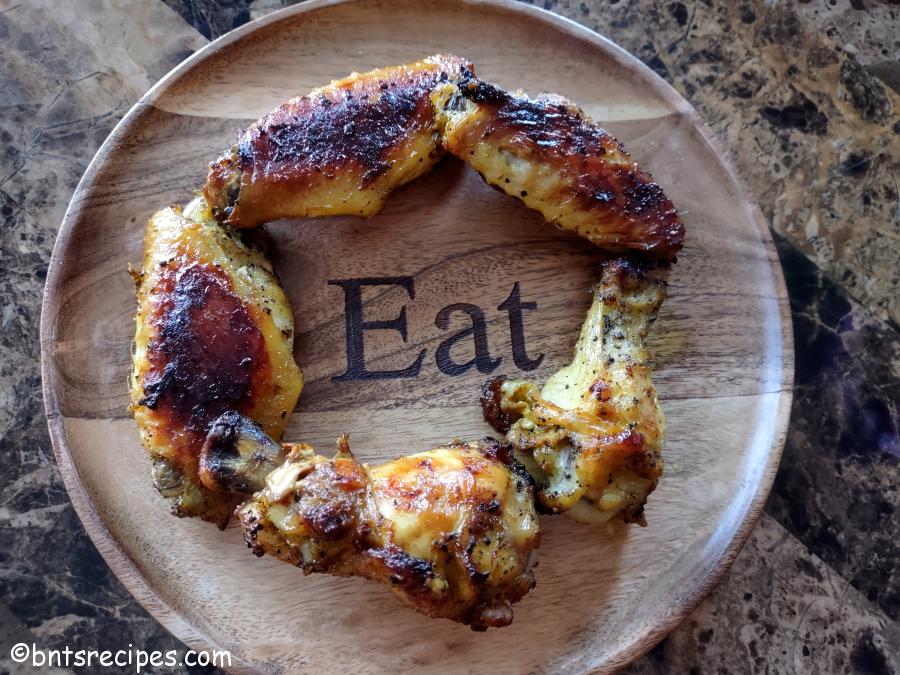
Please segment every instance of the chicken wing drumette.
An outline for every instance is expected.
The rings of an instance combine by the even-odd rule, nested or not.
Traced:
[[[572,363],[551,376],[541,391],[532,383],[495,379],[486,383],[481,399],[486,421],[502,432],[538,483],[540,503],[551,512],[569,512],[577,521],[601,522],[614,517],[644,525],[643,506],[662,472],[661,452],[666,425],[652,382],[644,340],[665,294],[664,284],[630,261],[624,259],[604,262],[601,281],[593,290],[593,300],[579,338]]]
[[[636,251],[649,258],[671,261],[682,245],[685,231],[675,208],[651,175],[639,167],[618,140],[590,120],[575,104],[556,94],[545,94],[532,101],[520,93],[512,94],[475,78],[469,71],[457,82],[449,81],[437,87],[432,96],[442,133],[443,148],[470,164],[487,182],[541,213],[545,219],[561,228],[575,232],[600,247],[615,252]]]
[[[180,516],[200,516],[224,527],[238,499],[201,468],[200,453],[211,422],[225,411],[236,410],[258,421],[269,435],[280,438],[302,386],[302,373],[293,358],[293,319],[290,305],[265,255],[244,243],[230,228],[217,223],[203,199],[195,199],[183,210],[175,205],[155,214],[148,223],[142,269],[134,273],[138,306],[130,383],[132,414],[137,422],[143,444],[153,460],[153,482]]]
[[[306,573],[320,572],[341,576],[361,576],[387,586],[405,604],[432,617],[445,618],[471,625],[476,630],[508,625],[513,619],[511,606],[535,586],[531,568],[540,539],[539,524],[535,513],[531,478],[513,457],[511,448],[490,438],[474,443],[457,442],[371,468],[357,461],[350,452],[346,437],[339,439],[339,453],[330,459],[317,455],[309,445],[292,445],[285,463],[267,476],[266,487],[237,510],[247,543],[258,556],[267,553],[300,567]],[[253,434],[250,424],[237,425],[234,439]],[[225,453],[234,458],[242,453]]]
[[[311,92],[306,96],[290,99],[241,133],[236,145],[212,166],[203,192],[213,207],[235,227],[251,227],[280,218],[341,215],[370,216],[380,211],[391,191],[430,170],[442,154],[435,112],[429,99],[433,89],[439,82],[457,80],[463,67],[471,68],[471,64],[454,55],[438,55],[413,63],[354,74]]]

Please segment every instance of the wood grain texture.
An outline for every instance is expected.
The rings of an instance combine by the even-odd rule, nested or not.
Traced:
[[[67,489],[88,532],[118,577],[163,624],[192,647],[230,649],[241,671],[552,671],[611,670],[643,654],[695,606],[729,565],[758,516],[777,466],[790,406],[792,347],[784,284],[767,229],[697,114],[673,90],[614,44],[557,16],[507,2],[364,1],[303,3],[243,27],[195,54],[151,90],[123,120],[94,159],[74,196],[61,228],[48,275],[42,320],[44,391],[51,434]],[[637,160],[654,174],[683,214],[688,240],[670,279],[670,295],[651,334],[656,383],[669,423],[666,471],[647,508],[648,528],[578,526],[564,517],[545,518],[537,587],[517,608],[513,626],[482,634],[402,608],[382,589],[365,581],[303,576],[290,566],[251,557],[234,526],[222,533],[204,522],[173,519],[152,487],[134,423],[128,418],[126,377],[135,306],[126,264],[140,261],[144,224],[154,210],[189,197],[205,176],[206,163],[231,143],[238,128],[288,97],[353,71],[408,61],[442,50],[472,58],[484,78],[532,93],[550,89],[571,97],[624,141]],[[472,303],[484,310],[491,355],[503,359],[493,374],[542,379],[568,361],[596,275],[596,254],[587,243],[541,224],[539,217],[488,187],[460,163],[448,158],[432,174],[398,191],[380,216],[275,223],[268,228],[276,243],[275,266],[294,305],[298,355],[308,380],[286,435],[328,451],[339,432],[350,432],[356,454],[366,461],[384,461],[455,437],[474,438],[491,432],[481,419],[476,396],[485,376],[474,369],[453,377],[439,371],[434,355],[440,342],[471,323],[456,313],[445,331],[434,325],[438,311],[454,303]],[[334,279],[412,276],[416,298],[397,286],[372,287],[363,292],[365,319],[392,319],[406,306],[408,342],[390,330],[366,332],[366,363],[371,370],[404,367],[426,349],[421,371],[416,378],[340,382],[333,379],[346,369],[344,295]],[[523,301],[538,304],[524,314],[525,343],[530,356],[546,355],[538,369],[524,374],[513,362],[507,313],[497,309],[518,281]],[[464,340],[451,352],[458,363],[472,358],[472,340]]]

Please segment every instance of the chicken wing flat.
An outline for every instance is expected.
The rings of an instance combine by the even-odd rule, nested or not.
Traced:
[[[601,522],[617,516],[625,521],[645,525],[643,509],[663,470],[661,455],[666,423],[650,378],[649,355],[644,345],[648,327],[653,321],[665,295],[664,282],[653,279],[634,263],[621,259],[604,263],[601,281],[593,290],[593,300],[576,346],[573,361],[550,378],[539,393],[534,383],[492,380],[485,385],[481,399],[486,421],[503,433],[539,485],[539,500],[551,512],[565,512],[583,522]]]
[[[289,100],[242,132],[236,145],[212,166],[204,190],[210,205],[234,227],[252,227],[278,218],[344,215],[368,216],[379,212],[391,191],[428,171],[442,155],[435,113],[430,101],[431,91],[439,82],[457,80],[463,68],[472,66],[456,55],[436,55],[421,61],[360,74],[356,73],[300,97]]]
[[[345,437],[339,439],[339,453],[332,460],[315,454],[310,446],[292,445],[286,462],[267,477],[267,487],[237,509],[247,543],[258,556],[267,553],[300,567],[306,573],[320,572],[341,576],[360,576],[384,584],[407,605],[427,615],[469,624],[475,630],[508,625],[513,619],[511,606],[535,586],[531,568],[540,539],[539,523],[534,508],[532,482],[524,468],[515,461],[511,448],[490,438],[470,444],[458,442],[373,467],[359,463],[351,454]]]
[[[660,261],[672,261],[683,243],[684,229],[674,206],[651,176],[637,165],[618,140],[598,126],[570,101],[550,93],[532,100],[519,93],[512,95],[465,72],[459,83],[449,81],[435,89],[433,100],[442,130],[442,142],[446,150],[467,162],[490,184],[540,212],[547,221],[582,236],[601,248],[615,252],[636,251]]]
[[[200,469],[200,453],[212,421],[226,411],[236,410],[258,421],[267,434],[279,439],[302,387],[302,373],[293,358],[293,319],[290,305],[265,255],[242,242],[233,231],[217,223],[205,201],[197,198],[183,210],[176,205],[157,213],[148,221],[142,270],[134,273],[138,306],[130,383],[132,413],[139,427],[142,443],[153,460],[154,485],[170,500],[177,515],[200,516],[224,527],[238,499]]]

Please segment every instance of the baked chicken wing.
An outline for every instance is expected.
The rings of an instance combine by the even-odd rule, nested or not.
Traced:
[[[539,523],[534,510],[532,482],[524,468],[515,461],[510,448],[490,438],[469,444],[458,442],[373,467],[358,462],[350,452],[346,437],[339,439],[339,454],[330,459],[317,455],[308,445],[292,445],[285,463],[268,476],[266,487],[237,510],[247,543],[258,556],[267,553],[300,567],[305,573],[322,572],[340,576],[359,576],[382,583],[407,605],[427,615],[466,623],[476,630],[508,625],[513,619],[511,606],[535,586],[531,568],[540,539]]]
[[[138,306],[130,383],[132,413],[139,427],[142,443],[153,460],[153,481],[178,515],[200,516],[224,527],[238,499],[201,468],[200,453],[212,421],[228,410],[236,410],[259,422],[267,434],[279,439],[302,387],[302,374],[293,357],[293,319],[290,305],[265,255],[244,243],[232,230],[217,223],[204,199],[197,198],[183,210],[176,205],[157,213],[148,221],[142,270],[134,273]]]
[[[634,263],[621,259],[604,263],[600,282],[593,290],[593,300],[576,346],[573,362],[550,377],[541,391],[530,382],[491,380],[483,388],[482,405],[486,420],[505,435],[539,485],[540,504],[552,512],[564,512],[583,522],[601,522],[617,516],[628,522],[646,524],[643,515],[644,504],[662,472],[661,453],[666,423],[650,377],[649,356],[643,341],[665,295],[664,282],[653,279]]]
[[[674,206],[651,176],[637,165],[619,141],[597,125],[571,102],[555,94],[545,94],[532,101],[520,93],[512,95],[465,72],[459,83],[450,81],[436,88],[432,96],[441,128],[443,147],[472,166],[490,184],[540,212],[547,221],[581,236],[600,247],[615,252],[636,251],[656,260],[672,261],[683,243],[684,229]]]
[[[369,216],[379,212],[391,191],[428,171],[442,155],[435,113],[429,98],[432,90],[438,83],[457,79],[463,67],[472,68],[461,58],[450,55],[436,55],[421,61],[360,74],[356,73],[300,97],[289,100],[242,132],[236,145],[212,166],[203,192],[216,211],[235,227],[251,227],[280,218],[339,215]]]

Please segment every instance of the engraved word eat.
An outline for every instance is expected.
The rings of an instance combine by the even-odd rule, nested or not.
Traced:
[[[328,284],[343,287],[345,303],[347,370],[332,380],[340,381],[405,378],[416,377],[421,370],[427,350],[422,349],[416,359],[407,367],[394,370],[369,370],[365,360],[365,330],[394,330],[400,333],[403,342],[407,342],[407,322],[405,305],[396,318],[388,320],[366,320],[363,316],[362,290],[363,286],[398,286],[404,289],[413,301],[415,297],[414,280],[408,276],[329,280]],[[437,346],[435,357],[438,368],[446,375],[457,376],[474,367],[483,374],[491,373],[501,364],[502,357],[492,358],[489,349],[484,311],[477,304],[455,303],[442,308],[435,317],[434,325],[441,330],[447,330],[451,315],[456,312],[467,314],[472,325],[449,336]],[[520,370],[529,371],[538,367],[544,358],[543,353],[532,359],[528,356],[525,345],[523,312],[537,308],[536,302],[521,302],[519,282],[516,282],[507,298],[496,309],[508,312],[513,361]],[[454,345],[469,338],[474,340],[475,356],[469,362],[457,363],[450,357],[450,350]]]

